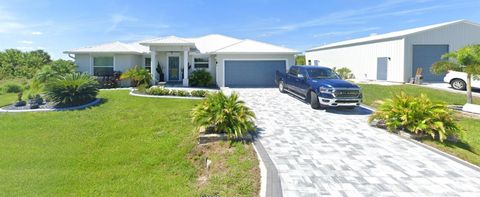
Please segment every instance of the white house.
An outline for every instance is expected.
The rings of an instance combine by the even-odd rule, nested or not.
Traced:
[[[423,68],[424,81],[433,82],[441,82],[444,76],[440,75],[435,75],[430,72],[430,68],[433,63],[439,60],[444,53],[456,51],[460,48],[470,44],[480,44],[480,25],[464,20],[455,21],[384,34],[344,41],[314,48],[307,50],[305,55],[307,63],[311,65],[319,65],[338,68],[345,67],[350,68],[357,79],[372,80],[382,80],[398,82],[408,82],[410,78],[414,76],[417,68]]]
[[[119,71],[123,72],[136,65],[149,69],[156,83],[161,79],[156,68],[160,66],[164,75],[164,81],[181,83],[188,87],[188,76],[194,69],[204,69],[209,71],[219,87],[252,86],[274,86],[275,70],[285,71],[289,66],[294,64],[294,55],[299,53],[292,49],[247,39],[243,40],[216,34],[194,38],[181,38],[173,36],[146,40],[133,43],[126,43],[116,42],[95,46],[69,50],[64,52],[74,58],[79,71],[96,75],[102,75]]]

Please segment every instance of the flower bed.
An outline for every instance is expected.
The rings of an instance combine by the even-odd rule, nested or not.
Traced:
[[[75,106],[65,107],[56,107],[53,103],[45,102],[41,104],[36,108],[31,108],[31,104],[27,104],[22,106],[17,106],[14,104],[6,106],[2,108],[0,108],[0,112],[38,112],[55,111],[76,110],[82,109],[99,104],[101,101],[101,99],[96,99],[92,101],[85,104]]]
[[[210,92],[211,91],[203,90],[195,90],[189,91],[185,90],[173,89],[169,89],[162,87],[151,87],[145,90],[145,94],[149,95],[164,96],[170,96],[189,97],[206,97]]]

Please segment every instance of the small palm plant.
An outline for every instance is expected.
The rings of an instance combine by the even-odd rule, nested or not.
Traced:
[[[253,112],[246,106],[244,102],[238,99],[238,95],[234,93],[230,96],[226,96],[223,92],[220,91],[213,94],[209,94],[203,102],[195,107],[192,112],[192,122],[200,128],[211,128],[216,133],[226,133],[229,138],[239,138],[245,136],[250,131],[254,131],[254,122],[255,116]]]
[[[369,122],[376,120],[383,121],[389,131],[393,131],[399,129],[418,134],[425,134],[442,141],[448,137],[446,136],[452,136],[459,137],[462,132],[461,128],[456,124],[453,111],[447,107],[447,105],[443,103],[434,103],[423,94],[418,97],[411,96],[401,92],[400,94],[396,95],[391,99],[387,99],[379,108],[376,112],[369,117]]]
[[[140,68],[136,65],[132,67],[120,76],[120,79],[130,79],[134,87],[137,87],[141,85],[149,85],[152,79],[150,72],[146,69],[144,68]]]
[[[89,102],[95,100],[98,93],[98,84],[97,80],[93,77],[87,74],[81,73],[71,73],[64,76],[59,77],[48,82],[45,87],[45,93],[50,100],[55,103],[59,106],[74,106],[84,104]]]
[[[456,71],[463,72],[467,73],[467,103],[472,104],[473,99],[472,92],[472,76],[480,75],[480,45],[472,45],[459,49],[458,51],[444,54],[442,57],[443,59],[450,58],[449,60],[445,60],[434,63],[431,68],[432,73],[436,73],[438,74],[447,72],[450,70]]]

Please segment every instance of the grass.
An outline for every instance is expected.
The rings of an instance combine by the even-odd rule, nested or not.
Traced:
[[[464,105],[466,102],[466,95],[459,93],[455,93],[429,88],[413,85],[395,85],[387,86],[383,85],[367,84],[358,84],[362,89],[364,97],[363,100],[364,104],[374,107],[378,107],[378,100],[382,100],[386,98],[391,98],[393,95],[403,91],[411,95],[418,96],[423,93],[427,95],[432,101],[437,102],[445,102],[451,105]],[[480,104],[480,98],[474,96],[474,104]]]
[[[260,172],[256,155],[251,145],[239,143],[230,144],[226,142],[219,142],[197,147],[192,155],[194,161],[196,161],[197,165],[202,167],[199,171],[199,179],[197,182],[197,187],[202,195],[210,196],[214,195],[225,196],[257,196],[260,188]],[[210,160],[213,162],[207,171],[205,161],[206,159]],[[248,158],[244,156],[248,154]]]
[[[13,104],[17,99],[17,93],[0,93],[0,107],[7,106],[5,105]]]
[[[203,187],[197,187],[200,165],[190,157],[196,149],[196,140],[197,134],[192,126],[189,114],[198,101],[177,99],[157,99],[128,96],[128,91],[101,91],[99,96],[106,102],[101,105],[84,110],[59,112],[0,114],[0,175],[0,194],[7,196],[81,196],[114,195],[131,196],[135,195],[150,196],[198,196]],[[251,145],[235,145],[229,150],[234,153],[223,156],[229,160],[237,160],[224,171],[233,171],[245,178],[240,183],[250,182],[255,183],[257,176],[251,176],[256,157],[252,157]],[[245,193],[235,180],[222,179],[217,182],[209,183],[217,188],[227,188],[229,193]],[[211,158],[217,157],[213,152]]]
[[[416,86],[410,85],[385,86],[381,85],[365,84],[359,84],[362,88],[364,99],[364,104],[374,107],[374,108],[379,106],[380,101],[390,98],[395,94],[401,91],[411,95],[419,95],[422,93],[426,94],[433,102],[443,102],[454,105],[463,105],[466,101],[466,96],[462,94]],[[480,120],[465,117],[461,117],[458,123],[465,131],[459,142],[454,143],[452,142],[440,142],[427,139],[423,140],[423,142],[443,151],[456,156],[480,167]],[[480,102],[480,98],[474,98],[474,103],[479,104]]]

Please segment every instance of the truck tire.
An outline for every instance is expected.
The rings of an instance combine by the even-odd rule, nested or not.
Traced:
[[[310,92],[308,95],[310,98],[309,97],[310,104],[312,109],[321,109],[322,107],[322,106],[319,101],[318,98],[317,94],[315,92],[311,91]]]
[[[285,93],[285,88],[284,83],[281,79],[278,83],[278,88],[281,93]]]
[[[454,79],[452,80],[451,80],[450,84],[453,89],[458,90],[466,90],[466,84],[464,80],[460,79]]]

